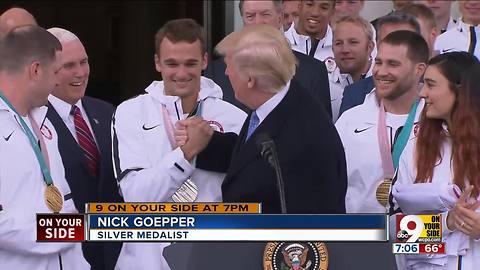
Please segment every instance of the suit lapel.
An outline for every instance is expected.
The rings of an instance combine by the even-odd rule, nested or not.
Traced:
[[[277,139],[283,127],[284,122],[295,109],[296,100],[294,92],[297,87],[296,82],[292,80],[289,91],[283,99],[262,122],[247,141],[245,143],[245,138],[251,115],[251,113],[243,126],[237,142],[230,167],[227,173],[228,177],[224,182],[228,182],[235,175],[251,162],[258,158],[261,158],[260,151],[261,150],[257,145],[256,141],[259,134],[268,134],[274,141],[278,141]]]
[[[93,137],[94,135],[101,156],[108,156],[104,153],[109,149],[104,148],[111,146],[109,141],[104,142],[103,139],[109,140],[110,136],[100,136],[98,135],[110,132],[110,119],[107,120],[102,118],[97,112],[94,107],[90,102],[87,96],[82,99],[82,104],[84,108],[86,113],[93,132]]]

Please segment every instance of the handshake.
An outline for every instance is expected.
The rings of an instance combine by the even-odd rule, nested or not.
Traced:
[[[186,119],[177,121],[175,125],[174,136],[175,141],[177,146],[181,148],[181,149],[184,154],[185,159],[191,162],[193,158],[206,148],[212,136],[214,131],[207,122],[202,118],[198,116],[194,116]]]

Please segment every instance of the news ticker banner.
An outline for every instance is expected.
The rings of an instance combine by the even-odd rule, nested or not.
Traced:
[[[386,215],[302,215],[296,214],[284,215],[258,214],[260,205],[245,208],[246,204],[227,204],[217,203],[213,204],[197,203],[189,204],[160,203],[156,204],[97,204],[89,205],[89,212],[85,214],[68,215],[64,214],[37,214],[37,241],[134,241],[147,242],[196,241],[388,241],[387,231],[388,219]],[[119,210],[118,205],[122,205],[123,210]]]
[[[196,213],[207,214],[256,214],[261,213],[261,204],[257,203],[90,203],[86,205],[87,213],[99,213],[108,214],[117,213],[128,214],[126,213],[134,214],[161,213],[184,214]]]
[[[442,219],[441,215],[406,215],[400,214],[396,216],[396,233],[395,242],[393,245],[393,253],[398,254],[445,254],[445,243],[442,242]]]
[[[386,224],[386,217],[382,215],[360,215],[356,216],[344,215],[279,215],[265,214],[231,215],[222,214],[216,215],[203,215],[199,214],[181,215],[174,215],[168,214],[156,215],[142,214],[144,215],[126,214],[110,215],[89,214],[87,218],[89,227],[87,240],[100,241],[110,241],[114,240],[125,241],[253,241],[387,241]]]

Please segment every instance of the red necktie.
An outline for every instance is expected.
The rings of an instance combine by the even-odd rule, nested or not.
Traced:
[[[83,151],[88,167],[93,175],[96,177],[98,173],[99,162],[100,158],[100,154],[92,134],[87,124],[81,114],[80,110],[77,106],[73,105],[71,113],[73,114],[76,133],[78,142],[80,147]]]

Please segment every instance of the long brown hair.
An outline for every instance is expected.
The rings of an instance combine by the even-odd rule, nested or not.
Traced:
[[[429,61],[429,66],[435,66],[439,71],[449,82],[449,88],[455,95],[455,102],[451,114],[451,124],[448,128],[450,137],[452,141],[452,157],[450,161],[442,160],[441,151],[441,145],[448,136],[442,126],[444,120],[427,118],[425,107],[422,111],[416,149],[417,176],[414,183],[431,182],[434,168],[439,162],[449,162],[453,168],[453,183],[457,185],[463,190],[465,189],[465,180],[475,187],[471,195],[477,197],[480,192],[480,64],[476,56],[463,52],[453,52],[438,55]]]

